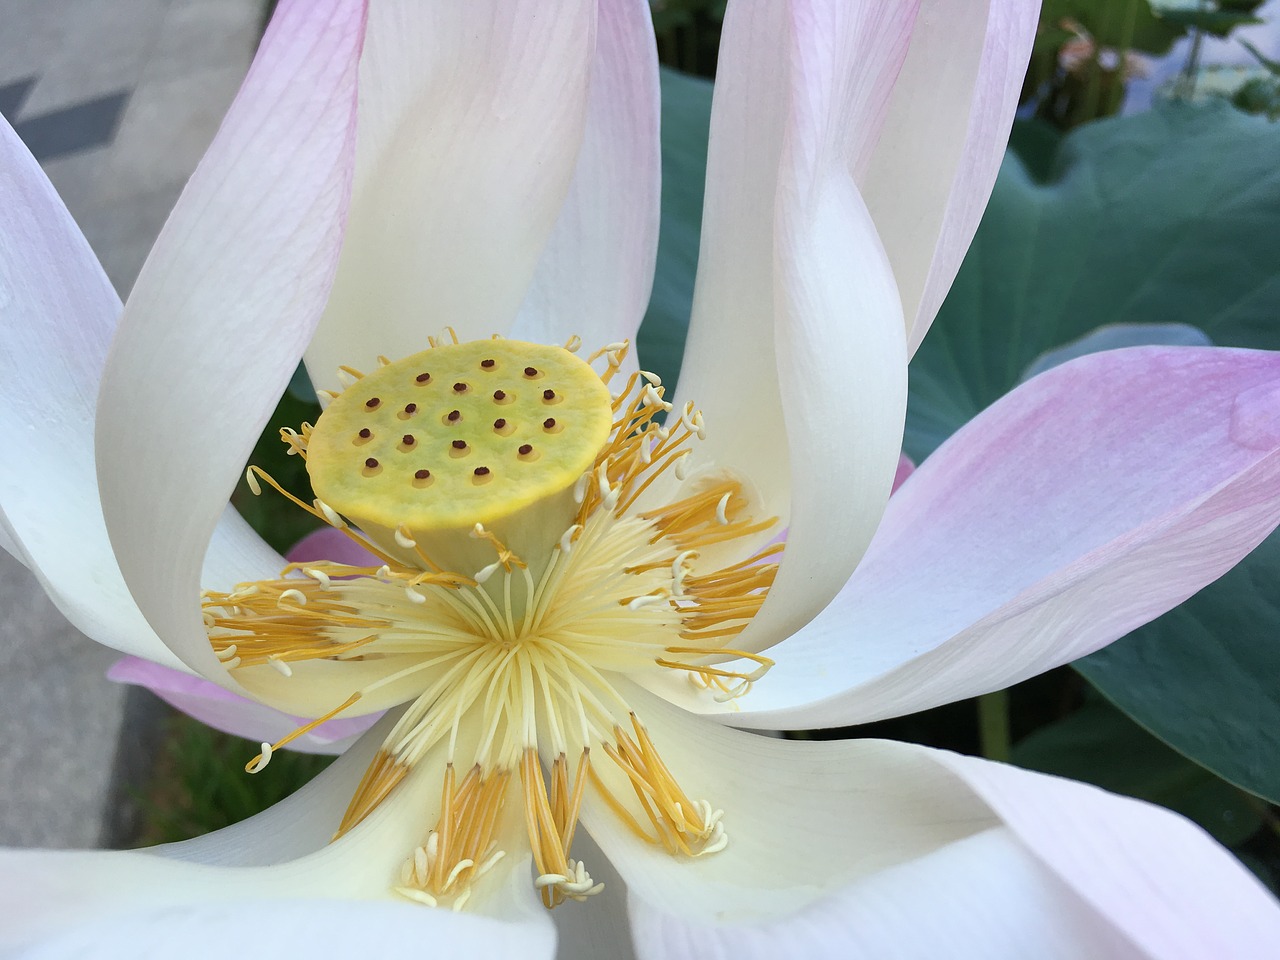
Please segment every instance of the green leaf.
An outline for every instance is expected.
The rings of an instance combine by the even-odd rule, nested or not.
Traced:
[[[1169,748],[1109,704],[1095,699],[1065,718],[1037,730],[1014,746],[1011,759],[1018,766],[1095,784],[1107,790],[1164,805],[1197,822],[1222,843],[1231,846],[1250,838],[1262,824],[1260,802]]]
[[[1280,266],[1274,254],[1280,233],[1280,128],[1219,103],[1196,108],[1174,103],[1149,113],[1088,124],[1063,139],[1049,164],[1038,156],[1039,177],[1033,177],[1015,153],[1007,157],[984,221],[938,320],[912,363],[910,404],[905,448],[917,462],[972,416],[1011,389],[1034,359],[1107,324],[1186,324],[1200,329],[1217,345],[1280,349]],[[1280,537],[1275,536],[1231,573],[1178,609],[1076,665],[1118,706],[1175,748],[1243,788],[1280,801],[1280,608]]]
[[[662,113],[662,208],[656,276],[651,301],[638,337],[638,351],[645,368],[661,376],[670,397],[678,378],[683,354],[698,257],[712,85],[704,80],[664,69],[661,73]]]
[[[1280,554],[1280,535],[1273,534],[1252,554],[1217,582],[1160,618],[1114,644],[1073,665],[1121,709],[1149,727],[1178,750],[1232,782],[1275,802],[1280,799]]]

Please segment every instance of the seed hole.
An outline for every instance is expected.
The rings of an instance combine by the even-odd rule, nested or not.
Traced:
[[[531,366],[524,368],[523,375],[528,379],[536,379],[539,375],[539,371],[534,367]]]
[[[449,412],[446,416],[444,422],[448,424],[456,424],[461,421],[462,417],[460,410],[455,409]]]
[[[483,359],[480,365],[483,369],[490,370],[494,368],[496,363],[494,359]]]
[[[462,382],[456,382],[453,386],[453,392],[457,394],[465,394],[469,389],[469,384]]]
[[[380,405],[381,401],[379,397],[371,397],[365,403],[365,407],[369,410],[375,409]]]
[[[421,384],[428,384],[431,380],[431,375],[427,372],[423,372],[418,374],[415,378],[416,383]]]

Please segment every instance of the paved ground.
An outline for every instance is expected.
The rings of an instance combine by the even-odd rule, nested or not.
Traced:
[[[128,291],[173,202],[212,137],[249,64],[260,31],[264,0],[4,0],[0,44],[0,110],[44,166],[123,297]],[[115,654],[85,639],[65,623],[21,564],[0,553],[0,846],[97,846],[119,835],[119,821],[105,818],[139,764],[138,738],[152,713],[146,695],[130,696],[102,676]],[[122,721],[127,712],[135,721],[122,742]]]

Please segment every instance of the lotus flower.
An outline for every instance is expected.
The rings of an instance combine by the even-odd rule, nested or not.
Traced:
[[[291,716],[388,714],[307,789],[255,819],[194,841],[138,852],[11,852],[0,858],[1,944],[61,954],[384,955],[421,945],[442,955],[550,956],[559,926],[561,955],[623,956],[624,895],[636,956],[1250,956],[1277,940],[1280,916],[1262,886],[1196,828],[1168,812],[1067,781],[899,742],[788,742],[740,729],[849,724],[988,692],[1091,651],[1169,608],[1237,562],[1280,521],[1279,357],[1239,350],[1143,349],[1090,356],[1037,377],[969,423],[889,497],[903,425],[906,365],[954,275],[995,177],[1035,26],[1035,5],[778,0],[729,4],[714,104],[700,269],[680,392],[669,400],[628,351],[652,281],[657,207],[656,68],[646,5],[638,0],[443,2],[282,2],[239,97],[169,220],[123,311],[48,182],[6,127],[0,146],[0,282],[4,545],[28,564],[73,624],[106,644],[190,673]],[[318,424],[284,433],[308,466],[318,500],[297,499],[378,559],[380,566],[317,562],[291,572],[225,505],[244,462],[303,351],[314,380],[334,398]]]

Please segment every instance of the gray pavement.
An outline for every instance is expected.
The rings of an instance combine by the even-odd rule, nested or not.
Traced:
[[[207,146],[251,61],[261,26],[265,0],[5,0],[0,27],[0,109],[41,162],[123,297],[127,294],[176,197]],[[61,618],[24,566],[0,550],[0,846],[92,847],[117,840],[128,827],[119,810],[146,762],[146,726],[155,714],[150,700],[107,681],[102,674],[117,655],[83,637]]]

